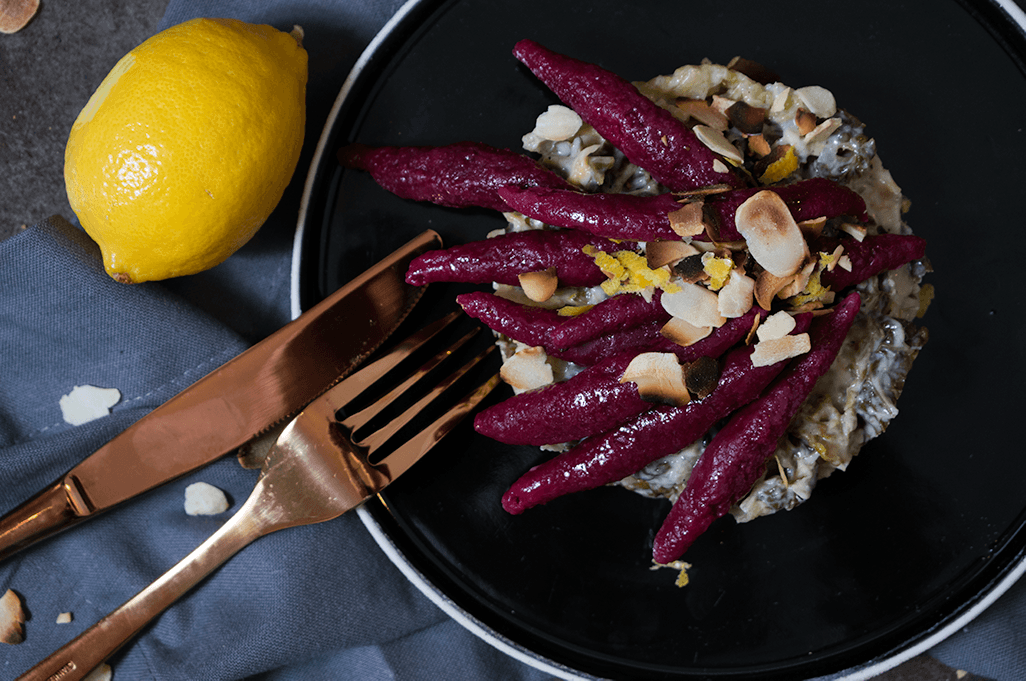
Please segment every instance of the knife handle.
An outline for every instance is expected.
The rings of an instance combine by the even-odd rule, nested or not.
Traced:
[[[83,515],[75,500],[80,498],[73,476],[65,476],[13,510],[0,520],[0,561],[22,549],[36,542],[75,524],[89,515],[88,511]]]

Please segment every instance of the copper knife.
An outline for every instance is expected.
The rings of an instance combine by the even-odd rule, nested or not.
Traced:
[[[261,342],[216,369],[158,407],[81,462],[60,479],[0,519],[0,559],[135,496],[203,466],[240,447],[284,422],[346,375],[377,349],[405,318],[423,291],[404,283],[410,261],[424,251],[441,247],[441,237],[429,229]]]

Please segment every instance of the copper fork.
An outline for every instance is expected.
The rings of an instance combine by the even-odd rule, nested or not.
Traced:
[[[473,330],[434,356],[397,387],[367,407],[340,421],[337,414],[416,350],[456,320],[457,311],[404,340],[389,353],[345,379],[318,398],[286,426],[267,453],[254,490],[239,511],[199,547],[145,589],[19,678],[26,681],[70,681],[83,678],[135,635],[140,629],[224,562],[254,540],[281,529],[327,521],[340,516],[375,495],[420,459],[498,384],[498,375],[491,377],[429,425],[376,462],[385,443],[478,362],[495,346],[481,353],[435,385],[413,405],[366,438],[355,441],[353,436],[393,401],[471,338]]]

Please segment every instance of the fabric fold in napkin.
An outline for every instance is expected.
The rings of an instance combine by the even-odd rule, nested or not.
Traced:
[[[302,187],[320,131],[346,74],[375,34],[404,4],[396,0],[201,2],[173,0],[160,29],[197,16],[229,16],[286,30],[303,25],[310,62],[306,140],[297,173],[277,210],[253,240],[224,264],[202,274],[167,282],[129,286],[115,284],[103,272],[96,247],[76,226],[59,217],[46,220],[0,244],[0,513],[7,512],[178,391],[287,322],[291,248]],[[115,680],[203,681],[336,679],[475,680],[548,679],[551,675],[513,659],[470,633],[421,594],[391,563],[353,513],[332,522],[274,533],[246,548],[165,613],[111,660]],[[0,593],[13,589],[27,612],[24,643],[0,646],[0,679],[16,677],[138,592],[212,534],[249,495],[257,476],[230,456],[0,562]],[[1015,679],[1026,666],[1023,640],[1026,584],[1020,583],[991,610],[936,650],[944,663],[997,679]],[[108,414],[75,426],[65,421],[60,399],[85,386],[118,392]],[[218,516],[189,516],[184,511],[185,487],[201,480],[226,492],[230,508]],[[70,623],[57,624],[61,612],[73,615]]]

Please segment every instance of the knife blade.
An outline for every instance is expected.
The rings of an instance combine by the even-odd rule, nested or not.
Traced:
[[[240,447],[285,421],[353,370],[386,340],[411,310],[423,291],[404,283],[410,261],[424,251],[441,247],[441,237],[430,229],[403,246],[285,326],[180,392],[83,460],[54,483],[0,519],[0,559],[135,496],[207,464]]]

